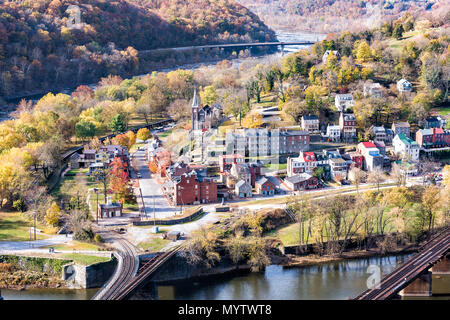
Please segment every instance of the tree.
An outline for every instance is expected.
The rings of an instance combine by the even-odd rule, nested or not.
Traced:
[[[247,114],[242,121],[242,126],[246,128],[258,128],[262,125],[263,121],[262,123],[263,118],[261,114],[257,113],[249,113],[251,114]]]
[[[75,135],[81,139],[90,138],[96,135],[96,125],[91,122],[84,119],[81,119],[75,126]]]
[[[57,204],[56,202],[53,202],[46,212],[45,219],[46,223],[51,226],[55,226],[58,224],[61,212],[60,208]]]
[[[106,168],[97,168],[93,171],[93,175],[95,179],[95,180],[101,184],[103,188],[103,192],[105,201],[106,201],[107,195],[108,186],[109,180],[109,170]]]
[[[356,56],[358,60],[362,62],[366,62],[369,61],[372,57],[371,50],[369,45],[366,41],[362,41],[358,44],[357,49]]]
[[[117,114],[112,120],[109,125],[109,126],[114,133],[121,133],[125,131],[126,129],[125,123],[124,122],[123,117],[121,114]]]
[[[233,236],[228,242],[226,247],[229,255],[231,259],[236,265],[238,268],[238,264],[245,258],[247,251],[247,245],[248,247],[247,240],[241,235],[243,234],[239,233]]]
[[[144,141],[148,140],[152,136],[148,128],[142,128],[138,130],[137,135],[137,139]]]
[[[386,177],[383,171],[378,168],[376,168],[376,169],[370,172],[367,179],[368,182],[371,183],[375,184],[377,187],[378,193],[380,190],[380,184],[386,181]]]
[[[355,167],[350,170],[349,175],[351,177],[350,180],[355,184],[357,192],[359,193],[359,185],[366,179],[367,175],[364,171],[359,168]]]
[[[170,116],[173,120],[178,121],[184,119],[188,119],[191,115],[191,109],[187,100],[183,99],[177,99],[170,104],[167,111]]]
[[[396,38],[397,39],[401,39],[403,35],[404,31],[403,25],[401,23],[397,23],[394,27],[392,34],[392,36]]]
[[[207,86],[202,90],[200,92],[200,96],[202,103],[209,105],[213,105],[217,100],[219,97],[214,86]]]
[[[435,186],[427,186],[424,191],[421,198],[423,209],[424,207],[425,219],[426,219],[428,232],[432,232],[434,228],[436,212],[439,207],[439,203],[440,197],[439,189]]]

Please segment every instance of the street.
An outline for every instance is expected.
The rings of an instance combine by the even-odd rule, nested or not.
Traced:
[[[156,217],[157,218],[167,218],[179,213],[179,209],[174,207],[170,206],[168,202],[162,193],[161,186],[153,177],[148,167],[147,162],[145,157],[146,149],[135,151],[133,162],[133,165],[141,175],[139,182],[145,207],[146,216],[150,218]]]

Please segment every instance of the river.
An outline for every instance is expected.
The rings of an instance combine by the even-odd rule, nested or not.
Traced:
[[[172,283],[158,286],[158,300],[184,299],[189,300],[201,300],[205,299],[218,300],[228,299],[233,300],[240,300],[247,299],[251,300],[264,299],[273,300],[277,299],[284,300],[335,300],[353,297],[367,289],[366,282],[370,275],[366,272],[369,265],[375,265],[380,267],[382,274],[390,273],[395,267],[403,262],[410,255],[395,255],[397,256],[375,257],[351,260],[304,267],[285,268],[275,265],[268,266],[265,271],[260,273],[250,273],[230,274],[197,280],[176,281]],[[2,295],[5,300],[13,299],[60,300],[87,300],[95,294],[96,289],[82,290],[50,289],[37,289],[18,291],[2,289]]]

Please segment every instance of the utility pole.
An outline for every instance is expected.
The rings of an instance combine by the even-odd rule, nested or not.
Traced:
[[[36,210],[34,210],[34,239],[36,242],[36,223],[37,215]]]
[[[154,225],[156,228],[156,221],[155,206],[155,198],[153,198],[153,207],[154,221]]]
[[[99,189],[98,188],[94,188],[94,191],[96,195],[96,205],[97,203],[96,210],[96,221],[98,225],[99,216],[98,218],[98,194]]]

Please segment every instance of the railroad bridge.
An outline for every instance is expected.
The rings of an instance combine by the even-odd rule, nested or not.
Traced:
[[[208,45],[190,46],[182,47],[162,48],[147,50],[140,50],[139,55],[141,56],[153,53],[168,51],[184,51],[195,50],[218,49],[228,49],[232,50],[243,49],[250,49],[262,47],[267,47],[280,48],[282,53],[284,53],[284,49],[286,46],[313,45],[318,41],[293,41],[283,42],[277,41],[279,42],[264,42],[242,43],[238,43],[216,44]]]
[[[433,237],[422,247],[418,253],[411,257],[403,264],[381,280],[375,288],[367,290],[356,297],[352,300],[385,300],[398,298],[402,296],[431,296],[433,291],[432,285],[433,281],[432,276],[437,275],[450,276],[450,227],[447,227]],[[442,294],[450,294],[448,287],[447,292]]]

